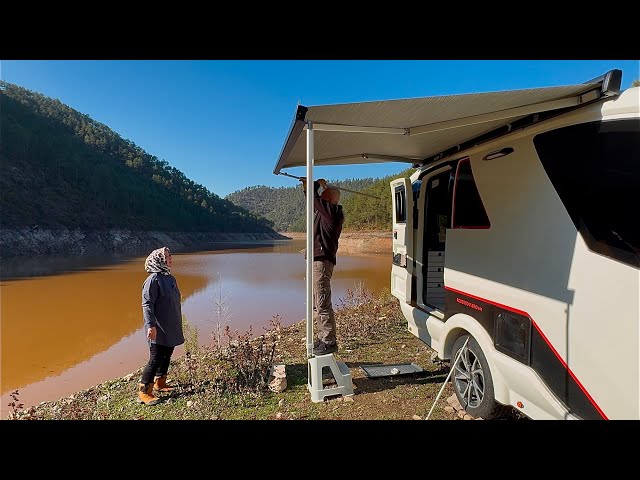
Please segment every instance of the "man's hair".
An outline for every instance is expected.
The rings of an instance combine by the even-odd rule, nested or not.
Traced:
[[[340,190],[336,189],[337,188],[328,187],[322,192],[321,197],[326,200],[334,204],[338,204],[339,203],[341,194],[340,195]]]

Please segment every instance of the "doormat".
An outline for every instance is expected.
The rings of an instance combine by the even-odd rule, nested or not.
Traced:
[[[423,372],[424,369],[414,363],[405,363],[403,364],[387,364],[365,365],[359,367],[361,368],[369,378],[375,378],[387,376],[397,376],[418,373]]]

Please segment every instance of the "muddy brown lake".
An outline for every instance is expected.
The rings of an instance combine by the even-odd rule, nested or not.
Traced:
[[[7,418],[11,392],[18,390],[19,401],[27,407],[45,401],[56,400],[110,379],[124,376],[143,366],[149,357],[142,326],[141,287],[148,273],[144,271],[145,254],[138,257],[91,257],[20,259],[4,262],[0,287],[0,360],[1,418]],[[246,331],[251,327],[253,334],[260,335],[276,314],[285,327],[305,317],[306,290],[305,275],[306,262],[300,252],[305,246],[305,240],[284,240],[241,245],[237,248],[174,254],[173,272],[182,293],[182,313],[197,332],[199,345],[211,344],[216,327],[228,325],[232,330]],[[350,291],[362,288],[375,292],[389,288],[392,255],[339,255],[332,283],[332,298],[335,309]],[[177,347],[174,357],[183,355],[183,347]]]

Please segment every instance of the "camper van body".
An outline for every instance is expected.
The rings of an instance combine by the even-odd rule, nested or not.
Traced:
[[[299,105],[274,171],[306,165],[309,179],[314,165],[363,164],[383,161],[408,162],[417,168],[412,176],[391,181],[393,221],[392,294],[397,298],[411,332],[435,350],[440,359],[451,361],[453,390],[470,415],[491,419],[510,405],[533,419],[640,419],[640,229],[636,210],[640,204],[640,86],[620,91],[622,71],[615,70],[583,84],[523,90],[308,107]],[[310,290],[307,295],[309,325]],[[313,227],[307,211],[308,229]]]
[[[462,343],[456,341],[462,337],[475,341],[453,367],[452,381],[457,395],[472,414],[491,416],[500,413],[500,405],[511,405],[534,419],[639,419],[640,361],[639,343],[640,277],[638,266],[638,228],[640,143],[639,88],[633,88],[610,100],[595,103],[501,137],[416,171],[410,178],[391,181],[393,208],[393,261],[390,291],[398,298],[410,331],[436,351],[441,359],[454,359]]]

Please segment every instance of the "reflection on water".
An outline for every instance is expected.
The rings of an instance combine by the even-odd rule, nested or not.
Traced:
[[[136,258],[110,257],[108,265],[92,257],[83,267],[78,256],[66,263],[60,258],[45,262],[55,275],[16,279],[27,275],[16,275],[0,283],[1,355],[0,385],[2,397],[2,418],[6,418],[9,392],[19,389],[21,402],[28,406],[47,400],[54,400],[113,378],[125,375],[145,365],[148,355],[142,324],[141,303],[141,286],[147,275],[143,267],[145,256]],[[246,331],[251,325],[254,334],[260,334],[274,315],[281,315],[283,325],[289,325],[304,318],[306,295],[305,271],[306,263],[299,251],[305,246],[304,240],[275,242],[268,245],[191,253],[175,254],[173,270],[183,295],[183,312],[189,323],[197,327],[199,344],[211,344],[211,336],[220,317],[216,313],[216,303],[223,303],[228,314],[222,320],[234,330]],[[332,283],[334,307],[359,282],[374,292],[388,287],[391,267],[389,256],[339,256]],[[175,356],[184,352],[178,347]]]
[[[27,278],[65,273],[76,271],[82,271],[122,262],[130,259],[148,255],[151,250],[137,248],[132,248],[126,253],[115,253],[96,255],[39,256],[33,257],[25,256],[2,258],[0,262],[0,280],[5,280]],[[219,241],[203,243],[199,248],[191,248],[187,251],[212,251],[230,249],[241,249],[254,248],[258,245],[270,245],[273,241],[268,240],[257,240],[244,243]],[[172,253],[183,253],[188,252],[178,247],[172,247]]]
[[[3,258],[0,264],[0,280],[4,280],[28,278],[78,271],[88,270],[93,268],[97,268],[107,265],[121,262],[131,257],[129,256],[115,254],[111,255],[89,256],[77,256],[37,257],[21,257]]]

